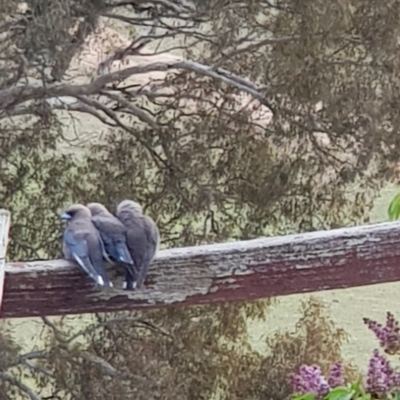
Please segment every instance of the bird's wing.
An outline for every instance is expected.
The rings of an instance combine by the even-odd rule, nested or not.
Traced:
[[[128,250],[126,243],[126,228],[118,219],[112,216],[106,216],[98,215],[91,218],[92,219],[93,224],[100,233],[106,252],[116,261],[124,264],[133,265],[133,261]]]
[[[121,235],[125,234],[126,230],[125,226],[115,217],[111,215],[97,215],[92,217],[92,222],[98,230],[100,232],[104,232],[110,235]]]
[[[63,237],[65,245],[66,245],[73,258],[84,271],[96,282],[100,284],[101,279],[100,280],[98,274],[90,260],[89,255],[89,251],[87,242],[83,237],[77,238],[72,231],[67,229],[64,233]]]
[[[144,225],[149,245],[149,250],[148,254],[151,260],[153,259],[158,249],[160,238],[159,231],[157,226],[153,219],[147,216],[144,216]]]
[[[102,216],[98,215],[91,218],[93,224],[99,232],[104,243],[106,249],[108,252],[108,247],[111,246],[112,242],[112,225],[108,223],[107,219]]]
[[[111,287],[113,286],[108,277],[105,268],[104,259],[103,259],[105,252],[102,240],[100,235],[93,225],[93,227],[88,233],[87,239],[89,251],[89,256],[92,264],[98,276],[102,277],[103,285],[106,286]]]
[[[130,234],[129,248],[133,260],[135,264],[136,275],[135,277],[136,287],[140,287],[143,283],[147,275],[149,266],[157,250],[158,238],[158,230],[153,220],[146,216],[136,219],[136,224],[129,230],[128,235]]]

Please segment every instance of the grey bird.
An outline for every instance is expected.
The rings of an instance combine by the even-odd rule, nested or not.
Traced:
[[[122,222],[110,212],[107,209],[102,203],[89,203],[87,206],[91,213],[92,217],[92,222],[99,232],[104,245],[104,258],[108,261],[112,263],[113,261],[124,265],[133,276],[134,274],[134,264],[127,246],[126,228]]]
[[[75,261],[88,276],[97,284],[101,286],[112,287],[112,283],[109,280],[105,270],[103,257],[104,247],[99,233],[91,221],[91,212],[87,207],[81,204],[73,204],[67,208],[61,216],[61,219],[68,222],[63,234],[63,250],[65,259]]]
[[[142,207],[137,203],[131,200],[123,200],[117,207],[116,214],[119,220],[123,223],[127,230],[127,245],[135,266],[135,275],[133,278],[130,274],[126,274],[126,289],[131,290],[142,285],[146,278],[149,267],[157,251],[159,243],[159,231],[154,221],[149,217],[143,214]]]

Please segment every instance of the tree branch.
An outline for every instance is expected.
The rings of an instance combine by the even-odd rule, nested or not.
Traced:
[[[102,94],[118,102],[122,105],[124,106],[125,110],[119,110],[133,115],[139,118],[141,121],[146,123],[152,127],[154,129],[158,131],[159,127],[146,112],[130,103],[129,101],[125,100],[122,96],[115,94],[110,93],[106,91],[103,91]]]
[[[13,377],[12,375],[7,372],[0,372],[0,379],[7,381],[17,388],[22,392],[29,396],[30,400],[42,400],[40,396],[33,392],[32,389],[27,386]]]
[[[216,69],[196,62],[188,61],[179,61],[177,62],[158,62],[135,66],[100,76],[94,79],[91,83],[82,85],[68,85],[70,84],[55,85],[48,87],[42,87],[37,84],[16,88],[12,88],[0,91],[0,109],[7,110],[11,105],[15,106],[30,100],[46,99],[52,97],[75,97],[99,94],[108,84],[119,81],[123,81],[131,76],[141,74],[158,71],[170,71],[180,69],[192,72],[218,80],[234,87],[249,94],[273,111],[273,107],[260,92],[261,88],[252,82],[242,78],[223,69]]]
[[[99,323],[95,325],[90,326],[87,328],[81,330],[66,340],[69,344],[81,336],[91,333],[95,331],[100,328],[104,327],[123,322],[129,322],[134,324],[138,327],[144,327],[161,334],[164,336],[171,337],[171,335],[164,331],[160,328],[155,326],[149,322],[138,318],[126,317],[119,317],[111,319]]]
[[[79,357],[82,358],[88,362],[94,364],[99,367],[103,372],[105,374],[111,377],[115,377],[124,378],[124,374],[123,374],[117,370],[109,363],[102,358],[90,353],[91,352],[84,351],[79,353]]]

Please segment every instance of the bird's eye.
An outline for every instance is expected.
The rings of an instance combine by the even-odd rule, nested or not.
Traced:
[[[62,220],[67,220],[71,219],[73,213],[70,212],[66,213],[65,212],[60,216]]]

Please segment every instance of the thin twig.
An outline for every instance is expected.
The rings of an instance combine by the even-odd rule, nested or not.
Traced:
[[[7,372],[0,372],[0,379],[7,381],[17,388],[22,392],[28,396],[31,400],[42,400],[40,396],[33,392],[32,389],[27,386],[13,377],[12,375]]]
[[[118,317],[116,318],[110,319],[106,321],[101,322],[97,324],[81,330],[68,339],[66,343],[70,343],[75,340],[79,337],[93,332],[102,327],[106,327],[115,324],[123,322],[130,322],[134,324],[139,324],[132,326],[141,327],[146,327],[163,335],[171,338],[172,336],[168,333],[164,331],[160,328],[146,321],[137,318],[125,317]]]

